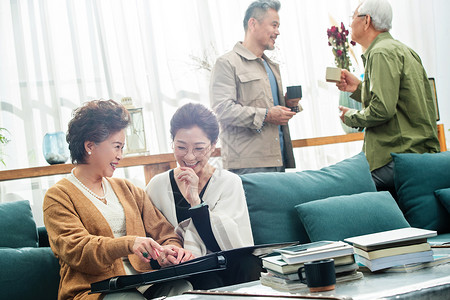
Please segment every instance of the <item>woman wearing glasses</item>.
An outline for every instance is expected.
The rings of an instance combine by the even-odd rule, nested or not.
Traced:
[[[93,100],[76,109],[68,127],[67,138],[72,160],[76,166],[68,177],[61,180],[47,190],[44,200],[44,221],[48,234],[51,248],[59,260],[61,268],[60,274],[59,299],[106,299],[110,300],[127,299],[152,299],[160,296],[177,295],[192,288],[187,281],[181,280],[141,287],[117,293],[89,295],[91,283],[121,275],[130,275],[151,271],[150,258],[156,259],[161,266],[170,266],[192,259],[192,254],[180,248],[182,240],[173,232],[173,227],[152,204],[143,190],[123,179],[112,177],[123,154],[123,147],[125,143],[125,130],[130,121],[130,116],[126,108],[112,100]]]
[[[147,193],[154,204],[165,216],[170,223],[175,226],[177,234],[181,236],[184,241],[184,248],[190,251],[197,257],[213,252],[254,245],[243,187],[239,176],[223,169],[216,168],[209,163],[209,159],[215,148],[219,133],[219,124],[213,112],[201,104],[189,103],[179,108],[173,116],[170,124],[174,155],[178,163],[179,167],[157,175],[151,180],[147,187]],[[252,257],[246,257],[245,262],[236,263],[244,270],[239,270],[228,264],[228,271],[220,273],[220,278],[215,278],[213,283],[211,273],[207,275],[209,283],[199,280],[203,284],[199,285],[192,282],[195,288],[211,288],[217,285],[224,285],[258,279],[261,271],[257,261]],[[250,272],[243,269],[250,268]]]

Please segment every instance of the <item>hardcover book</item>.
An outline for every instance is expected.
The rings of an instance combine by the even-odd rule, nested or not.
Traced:
[[[355,237],[345,239],[345,241],[350,243],[357,247],[362,249],[375,246],[384,245],[389,245],[395,243],[414,240],[422,239],[432,237],[437,235],[436,231],[429,230],[410,227],[408,228],[404,228],[393,230],[380,232],[372,234],[363,235]]]
[[[427,242],[419,244],[404,246],[387,248],[378,250],[370,251],[365,251],[356,247],[355,248],[355,254],[366,258],[372,260],[379,258],[397,255],[411,253],[427,251],[431,249],[430,245]]]
[[[343,265],[336,265],[335,268],[336,276],[340,276],[342,274],[348,274],[357,270],[358,270],[358,264],[354,263],[347,264]],[[285,274],[274,271],[270,269],[267,269],[268,273],[272,274],[274,276],[287,280],[299,280],[298,270],[292,273]]]
[[[274,254],[262,258],[263,267],[269,270],[274,271],[278,273],[284,274],[288,274],[297,273],[298,269],[303,266],[303,263],[293,264],[289,264],[283,260],[281,254]],[[353,254],[347,255],[334,258],[335,266],[347,265],[355,262]]]
[[[425,238],[419,238],[421,239],[416,239],[398,242],[394,242],[392,243],[369,246],[353,245],[355,249],[357,248],[366,251],[372,251],[386,249],[396,247],[408,246],[413,245],[425,243],[427,243],[427,239]]]
[[[433,251],[429,250],[429,251],[410,253],[379,258],[372,260],[370,260],[358,255],[356,257],[356,261],[369,268],[372,272],[392,267],[396,266],[409,264],[416,263],[421,263],[433,261]]]
[[[277,277],[269,273],[261,273],[260,281],[262,285],[268,286],[276,290],[293,293],[305,292],[309,291],[307,285],[298,280],[286,280],[281,278],[277,278]],[[346,282],[349,281],[361,279],[365,276],[360,272],[355,271],[343,276],[336,276],[336,283]]]
[[[433,255],[433,261],[422,263],[417,263],[402,265],[392,267],[385,270],[385,272],[389,272],[396,273],[405,272],[407,273],[415,271],[420,269],[427,268],[443,264],[450,263],[450,256],[448,255]]]
[[[298,254],[293,254],[281,253],[283,260],[290,264],[302,263],[312,261],[333,258],[353,254],[354,252],[353,247],[346,243],[342,242],[331,242],[328,244],[317,247],[309,248],[305,250],[298,251]]]

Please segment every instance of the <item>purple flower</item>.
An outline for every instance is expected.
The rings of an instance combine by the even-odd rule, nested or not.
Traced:
[[[349,31],[345,27],[342,21],[339,26],[331,26],[331,28],[327,29],[328,45],[332,47],[332,51],[335,57],[335,61],[336,65],[342,68],[346,68],[348,71],[351,64],[350,58],[348,53],[349,43],[349,38],[348,39]],[[353,41],[351,41],[350,44],[354,46],[357,44]]]

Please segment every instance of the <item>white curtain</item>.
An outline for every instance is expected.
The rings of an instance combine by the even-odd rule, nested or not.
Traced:
[[[245,10],[251,1],[247,0],[47,0],[38,1],[11,0],[0,2],[0,127],[6,127],[11,133],[11,141],[4,150],[6,166],[4,170],[46,165],[42,152],[42,138],[48,132],[65,131],[73,109],[86,101],[100,98],[120,101],[122,97],[131,97],[136,107],[144,107],[145,125],[149,153],[154,154],[170,152],[169,121],[176,109],[185,103],[193,101],[209,105],[209,69],[218,56],[230,50],[244,35],[242,21]],[[326,31],[332,24],[332,20],[349,26],[349,17],[358,4],[358,0],[311,0],[305,1],[283,0],[280,12],[281,27],[275,50],[267,54],[280,63],[284,87],[301,84],[303,88],[303,111],[290,122],[292,139],[344,134],[338,119],[338,91],[334,84],[325,83],[325,67],[334,65],[334,58],[328,45]],[[398,0],[392,2],[394,10],[394,35],[401,40],[413,40],[421,31],[419,43],[426,55],[432,57],[428,45],[434,45],[434,37],[429,33],[433,26],[421,21],[421,16],[432,17],[432,2]],[[0,184],[0,201],[27,199],[33,202],[33,210],[38,224],[42,224],[41,215],[42,199],[46,189],[62,177],[49,177],[12,181]],[[297,170],[314,169],[337,162],[361,151],[362,142],[295,149]],[[143,186],[143,173],[141,167],[118,171],[117,176],[125,176]],[[358,75],[363,72],[360,58],[361,50],[357,46],[354,50],[358,59],[352,62]],[[415,25],[417,31],[411,32],[410,23]],[[427,63],[434,68],[435,60]]]

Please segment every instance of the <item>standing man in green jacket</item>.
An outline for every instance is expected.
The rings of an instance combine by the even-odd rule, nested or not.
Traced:
[[[392,8],[386,0],[365,0],[359,5],[354,14],[351,26],[352,34],[352,39],[366,49],[362,57],[365,68],[363,83],[345,69],[341,71],[341,80],[336,86],[342,91],[352,92],[352,98],[363,103],[363,110],[359,111],[345,107],[339,107],[341,120],[350,127],[365,128],[364,150],[369,163],[373,178],[378,190],[388,190],[396,197],[393,174],[394,165],[390,153],[434,153],[439,152],[439,141],[437,137],[436,112],[427,75],[419,57],[414,51],[398,41],[393,39],[389,32],[392,26]]]

